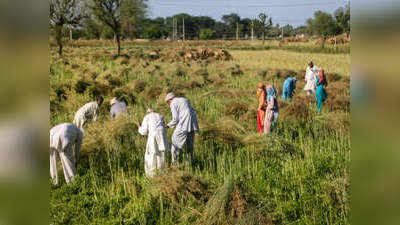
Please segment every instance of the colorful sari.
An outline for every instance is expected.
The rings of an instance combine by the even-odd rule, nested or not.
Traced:
[[[258,132],[262,134],[264,131],[264,121],[266,113],[265,100],[266,102],[266,93],[264,89],[263,88],[259,88],[257,94],[257,95],[259,98],[259,104],[257,116],[257,128]]]
[[[316,78],[316,97],[318,112],[321,113],[323,102],[327,99],[327,95],[325,87],[327,86],[327,82],[324,73],[325,72],[321,69],[319,72],[318,76]]]

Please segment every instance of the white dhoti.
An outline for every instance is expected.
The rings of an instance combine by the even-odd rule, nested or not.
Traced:
[[[165,166],[165,151],[168,147],[167,137],[165,127],[161,127],[156,130],[156,133],[150,134],[149,135],[147,144],[146,148],[145,159],[145,167],[144,165],[145,172],[147,176],[152,177],[154,176],[156,170],[160,170],[164,168]]]
[[[142,124],[138,130],[140,134],[144,135],[148,135],[144,160],[144,166],[145,174],[149,177],[153,177],[156,171],[165,168],[165,150],[169,149],[167,135],[163,116],[157,113],[152,112],[152,113],[147,114],[143,120]]]
[[[189,132],[178,130],[176,129],[173,134],[172,137],[172,147],[171,151],[172,157],[172,162],[175,163],[175,162],[178,158],[181,152],[184,145],[186,144],[186,153],[190,154],[191,160],[193,160],[194,139],[195,133],[194,131],[190,132]]]
[[[62,164],[64,175],[66,182],[67,183],[71,182],[76,173],[76,163],[75,158],[73,155],[73,151],[71,147],[67,148],[69,149],[66,149],[62,152],[58,152],[58,150],[54,149],[50,149],[50,174],[53,181],[53,184],[57,185],[58,183],[57,159],[58,155]]]

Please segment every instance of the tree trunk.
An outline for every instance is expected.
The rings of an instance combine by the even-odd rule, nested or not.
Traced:
[[[325,37],[327,36],[323,36],[321,48],[324,49],[325,47],[325,43],[327,38]]]
[[[58,45],[59,49],[58,47],[58,54],[60,58],[62,55],[63,47],[62,43],[59,43]]]
[[[263,46],[265,43],[265,31],[263,31],[262,34]]]
[[[58,47],[58,56],[61,57],[62,55],[63,48],[62,37],[62,28],[61,26],[57,26],[55,29],[56,36],[56,40]]]
[[[117,48],[117,56],[120,56],[121,47],[120,46],[120,36],[117,32],[115,35],[115,36]]]

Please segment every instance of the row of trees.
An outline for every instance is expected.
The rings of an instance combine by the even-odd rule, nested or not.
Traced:
[[[65,31],[69,29],[72,37],[73,29],[76,36],[93,39],[105,35],[111,35],[115,40],[117,45],[118,55],[120,55],[120,44],[121,36],[125,38],[127,37],[134,38],[136,28],[145,17],[147,10],[147,0],[61,0],[49,0],[49,25],[51,33],[55,38],[59,48],[58,53],[62,55],[62,38]]]
[[[156,39],[174,38],[183,39],[260,39],[265,40],[266,37],[293,36],[300,34],[315,35],[325,38],[329,36],[350,32],[350,6],[342,7],[336,10],[333,15],[319,11],[315,12],[314,17],[307,20],[306,25],[295,28],[289,25],[282,27],[278,24],[273,24],[272,19],[263,12],[253,18],[243,18],[234,13],[222,16],[219,22],[210,17],[204,16],[192,16],[188,14],[178,14],[167,18],[160,17],[152,19],[147,17],[148,5],[148,0],[49,0],[50,8],[50,22],[51,34],[55,37],[59,50],[59,54],[62,55],[62,38],[69,35],[73,38],[98,39],[115,39],[119,56],[120,50],[120,40],[137,38]]]

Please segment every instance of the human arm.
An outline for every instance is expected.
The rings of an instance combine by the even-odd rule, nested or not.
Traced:
[[[140,126],[138,125],[139,126],[138,131],[141,135],[147,135],[148,133],[148,121],[147,117],[148,119],[147,115],[143,120],[142,124]]]
[[[112,120],[113,119],[115,118],[115,114],[111,108],[110,112],[110,116]]]
[[[96,105],[93,111],[93,121],[96,121],[99,114],[99,109],[98,105]]]
[[[315,80],[316,78],[315,86],[316,88],[319,84],[319,77],[317,75],[316,77]]]
[[[172,102],[170,106],[172,115],[172,119],[166,126],[167,128],[176,126],[178,124],[179,120],[179,116],[177,106],[174,104]]]
[[[269,101],[268,102],[267,106],[267,110],[273,110],[275,103],[275,98],[271,96]]]
[[[266,97],[266,93],[263,91],[260,96],[259,99],[259,103],[258,110],[260,110],[264,108],[265,107]]]
[[[310,68],[309,67],[306,69],[306,73],[304,81],[307,82],[309,80],[310,80],[311,77],[313,72],[312,72]]]

